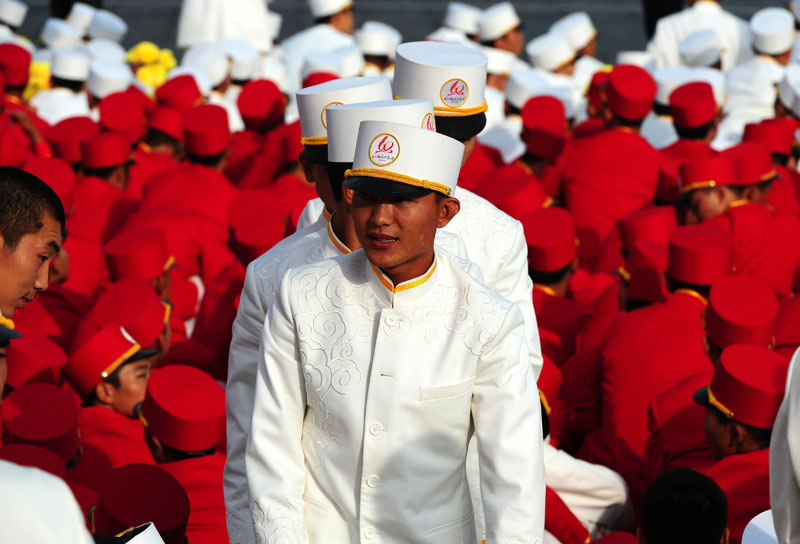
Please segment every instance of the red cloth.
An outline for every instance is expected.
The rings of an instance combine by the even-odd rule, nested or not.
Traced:
[[[575,340],[578,333],[587,325],[593,314],[590,309],[571,299],[555,296],[534,286],[533,293],[533,303],[539,327],[553,332],[558,335],[562,349],[554,360],[559,366],[575,353]]]
[[[230,157],[224,173],[226,178],[234,184],[239,185],[244,177],[248,174],[256,159],[260,154],[264,146],[265,142],[264,136],[255,132],[245,130],[232,134]]]
[[[67,221],[67,227],[70,234],[89,240],[103,243],[111,239],[123,226],[128,216],[136,208],[136,202],[128,198],[124,191],[113,187],[98,177],[85,177],[79,181],[73,197],[75,204],[74,212]]]
[[[226,523],[226,516],[222,480],[222,475],[226,457],[217,453],[206,456],[167,463],[159,465],[177,479],[189,496],[191,508],[186,533],[186,537],[191,544],[223,544],[229,542]]]
[[[63,249],[68,252],[70,265],[68,279],[61,285],[64,289],[76,292],[87,296],[96,299],[110,283],[110,279],[104,252],[101,244],[97,241],[70,234],[63,244]]]
[[[595,263],[606,239],[621,217],[652,202],[655,195],[661,159],[661,154],[637,133],[617,128],[604,131],[593,136],[578,139],[573,142],[568,153],[563,174],[562,185],[566,206],[573,216],[581,243],[579,250],[581,266],[595,272]]]
[[[591,540],[591,535],[560,497],[557,492],[546,486],[545,529],[555,537],[562,544],[585,544]]]
[[[459,173],[458,186],[471,190],[480,182],[487,177],[491,175],[493,171],[504,164],[500,155],[497,151],[483,145],[476,143],[475,148]]]
[[[303,180],[290,173],[287,173],[277,178],[272,185],[271,192],[277,199],[283,203],[283,209],[273,213],[281,213],[287,215],[287,226],[291,227],[291,232],[295,228],[302,212],[309,200],[317,198],[317,193],[315,189]]]
[[[774,180],[770,191],[768,195],[767,204],[775,210],[780,212],[789,213],[796,215],[800,212],[800,201],[795,189],[800,183],[800,175],[797,171],[788,169],[779,165],[774,166],[778,172],[779,178]]]
[[[150,151],[145,147],[139,146],[134,153],[134,162],[130,167],[129,184],[126,190],[126,195],[130,198],[136,200],[140,200],[143,194],[145,185],[156,174],[175,168],[178,164],[174,157],[166,153]]]
[[[576,139],[592,136],[605,130],[605,124],[603,120],[599,118],[590,118],[576,125],[573,130],[573,138]]]
[[[678,169],[683,163],[690,159],[715,155],[718,153],[706,142],[694,140],[681,139],[660,150],[663,159],[658,183],[657,194],[664,202],[677,202],[679,198]]]
[[[73,337],[82,316],[86,314],[95,302],[93,298],[69,290],[57,285],[52,285],[45,291],[37,294],[34,301],[27,304],[25,308],[16,312],[14,316],[14,320],[18,330],[24,334],[27,331],[36,332],[52,340],[68,354],[70,351]]]
[[[263,146],[259,153],[253,157],[248,171],[238,180],[233,180],[241,189],[248,189],[263,188],[272,184],[287,168],[289,164],[299,162],[298,143],[301,137],[301,133],[299,121],[288,125],[282,125],[267,133],[263,141]]]
[[[769,478],[769,450],[765,449],[747,453],[731,455],[722,459],[706,470],[705,474],[714,480],[725,493],[728,499],[728,522],[727,526],[730,530],[730,544],[741,544],[743,532],[748,522],[762,512],[770,509]]]

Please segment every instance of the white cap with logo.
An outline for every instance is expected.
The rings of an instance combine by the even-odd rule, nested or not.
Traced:
[[[28,11],[28,6],[24,3],[18,0],[0,0],[0,22],[14,28],[18,28],[22,26]]]
[[[460,2],[449,2],[445,13],[444,24],[448,28],[460,31],[467,35],[479,35],[479,30],[478,21],[483,12],[480,8]]]
[[[127,65],[105,61],[96,61],[91,63],[87,86],[91,95],[99,99],[102,99],[111,94],[123,91],[129,88],[133,81],[134,77],[130,69]]]
[[[770,55],[778,55],[791,50],[796,39],[795,24],[795,18],[787,9],[771,7],[762,9],[754,14],[750,21],[750,29],[752,34],[753,48],[759,53]]]
[[[68,16],[66,22],[77,29],[84,34],[86,33],[97,11],[96,7],[80,2],[76,2],[72,7]]]
[[[503,2],[494,5],[486,9],[478,20],[480,41],[485,42],[492,41],[502,37],[521,25],[521,20],[513,6],[510,2]]]
[[[309,9],[313,18],[317,19],[330,16],[345,10],[353,5],[353,0],[308,0]]]
[[[691,67],[711,67],[720,61],[722,49],[721,43],[716,33],[713,29],[703,29],[694,32],[685,37],[679,44],[679,54],[682,64]]]
[[[88,29],[88,35],[92,38],[101,38],[117,42],[121,42],[124,37],[127,33],[128,27],[124,20],[112,12],[104,10],[97,10],[93,17]]]
[[[91,58],[82,51],[76,50],[58,50],[53,53],[51,65],[51,75],[57,78],[73,81],[86,82],[89,75]]]
[[[554,71],[575,60],[576,56],[576,51],[567,40],[564,34],[556,33],[548,33],[531,40],[526,47],[526,52],[533,67],[550,71]]]
[[[597,31],[588,14],[584,12],[574,12],[558,20],[550,27],[549,32],[564,35],[572,47],[577,51],[587,46],[591,41],[597,37]]]

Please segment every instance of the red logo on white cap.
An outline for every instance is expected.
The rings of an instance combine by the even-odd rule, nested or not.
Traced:
[[[331,106],[339,105],[343,105],[343,103],[341,102],[331,102],[324,106],[324,107],[321,114],[321,119],[323,126],[323,127],[327,129],[326,114],[326,110]]]
[[[371,162],[377,166],[384,167],[390,165],[399,157],[400,147],[398,140],[392,135],[388,133],[382,133],[375,137],[371,142],[369,151]]]
[[[427,130],[435,132],[436,130],[435,118],[433,114],[427,113],[424,117],[422,123],[421,128],[427,129]]]
[[[466,102],[469,95],[469,88],[466,82],[460,79],[451,79],[446,82],[441,89],[440,94],[442,102],[448,106],[456,108],[461,106]]]

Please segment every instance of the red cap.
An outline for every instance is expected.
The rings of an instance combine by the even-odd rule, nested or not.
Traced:
[[[73,209],[73,194],[77,185],[77,177],[74,171],[68,162],[58,158],[50,157],[31,157],[23,166],[24,170],[36,176],[46,183],[50,188],[54,190],[59,197],[68,216]]]
[[[154,110],[157,107],[156,102],[141,89],[132,83],[127,90],[140,104],[145,112],[148,114]]]
[[[733,269],[733,238],[729,232],[719,227],[700,225],[682,226],[674,230],[669,239],[668,274],[671,278],[681,282],[696,285],[710,285],[720,278],[730,275]]]
[[[285,106],[284,95],[272,81],[262,79],[251,81],[244,85],[237,99],[237,105],[245,126],[249,130],[257,132],[263,132],[274,127],[282,121]]]
[[[24,48],[16,44],[10,43],[4,43],[0,45],[0,69],[5,79],[5,85],[9,87],[22,87],[27,84],[29,77],[32,57],[30,52]]]
[[[181,113],[176,109],[168,107],[158,107],[150,114],[148,126],[152,129],[157,130],[171,137],[180,142],[184,142],[183,118]]]
[[[606,89],[607,103],[612,112],[626,120],[637,121],[645,118],[651,111],[657,91],[656,83],[647,71],[637,66],[624,64],[615,66],[610,74]]]
[[[609,80],[610,72],[608,71],[598,71],[593,75],[588,89],[586,95],[588,101],[595,109],[599,109],[603,107],[605,88]]]
[[[521,220],[525,232],[528,249],[528,263],[529,269],[541,272],[550,272],[558,270],[570,264],[577,254],[577,248],[575,228],[573,219],[567,211],[561,208],[552,207],[532,211]]]
[[[133,145],[144,137],[146,125],[146,111],[140,99],[130,91],[124,91],[111,94],[101,100],[98,106],[100,125],[104,130],[117,133],[124,136],[129,146]]]
[[[562,153],[567,137],[565,109],[561,101],[553,96],[542,95],[529,99],[521,110],[521,115],[523,120],[522,139],[525,143],[528,152],[549,161],[553,161]]]
[[[148,522],[153,522],[165,544],[183,544],[190,511],[189,497],[177,479],[164,469],[154,465],[136,463],[119,467],[108,474],[100,486],[96,507],[90,514],[95,535],[114,535]]]
[[[667,269],[668,257],[668,247],[666,243],[645,239],[640,239],[635,241],[625,265],[625,269],[630,277],[627,288],[626,296],[628,300],[662,302],[666,299],[667,293],[664,277],[664,273]]]
[[[784,397],[787,376],[790,360],[765,347],[739,344],[728,347],[722,352],[719,363],[715,367],[710,386],[700,390],[696,395],[701,404],[714,406],[729,418],[754,427],[767,429],[772,428]]]
[[[19,443],[0,447],[0,459],[23,466],[37,468],[56,476],[62,479],[66,478],[66,464],[57,454],[45,448],[36,445]]]
[[[337,74],[326,72],[315,72],[310,74],[303,80],[302,84],[302,88],[310,87],[324,83],[334,80],[339,79],[339,77]]]
[[[680,181],[680,193],[684,194],[694,190],[726,185],[737,185],[737,178],[733,163],[728,156],[720,155],[695,158],[684,163],[679,167]]]
[[[43,383],[58,384],[61,377],[61,368],[67,363],[67,356],[59,346],[49,339],[35,332],[26,332],[24,336],[15,340],[9,344],[6,355],[8,370],[6,383],[12,387],[17,388],[28,383]]]
[[[301,126],[299,120],[286,126],[283,136],[283,150],[284,160],[288,163],[297,163],[299,160],[299,154],[303,151]]]
[[[204,157],[216,155],[221,153],[228,149],[231,139],[227,113],[225,109],[220,106],[209,104],[204,104],[186,112],[184,119],[185,145],[187,152],[193,155]]]
[[[72,354],[63,370],[66,379],[81,398],[86,398],[94,389],[96,385],[100,383],[130,358],[140,351],[141,347],[121,326],[111,325],[102,329],[82,345]]]
[[[745,126],[742,142],[757,142],[767,147],[771,153],[786,155],[791,154],[794,135],[796,129],[794,120],[786,118],[771,118],[758,123],[750,123]]]
[[[751,141],[738,144],[723,151],[722,155],[729,158],[734,168],[736,176],[735,185],[755,185],[773,179],[778,175],[772,161],[770,150],[762,143]]]
[[[71,393],[53,384],[34,383],[21,386],[16,389],[3,400],[0,416],[2,417],[2,436],[4,445],[23,443],[37,445],[56,453],[65,464],[73,459],[78,449],[78,409]]]
[[[744,275],[736,275],[722,278],[714,282],[710,291],[709,304],[706,313],[706,331],[709,338],[714,344],[723,349],[734,344],[749,344],[766,348],[771,344],[778,311],[778,302],[773,290],[763,281]]]
[[[189,110],[202,102],[204,98],[193,76],[186,74],[170,79],[156,90],[156,99],[159,105],[173,108],[182,111]]]
[[[262,190],[246,190],[240,192],[231,202],[229,206],[229,220],[233,237],[237,247],[243,254],[248,263],[264,253],[284,238],[285,224],[285,217],[279,213],[264,214],[264,210],[279,210],[283,208],[283,204],[269,192]]]
[[[674,208],[670,206],[650,206],[627,214],[620,219],[618,224],[623,250],[631,251],[636,240],[645,239],[666,244],[671,234],[678,226]]]
[[[527,179],[525,184],[516,191],[510,190],[503,190],[499,186],[497,192],[493,196],[493,203],[502,211],[514,218],[520,220],[531,211],[543,208],[547,208],[552,205],[553,199],[549,197],[537,179]]]
[[[113,282],[130,277],[152,280],[162,275],[173,266],[174,260],[169,254],[164,235],[161,231],[153,229],[130,229],[120,234],[105,244],[104,249],[109,270]]]
[[[99,125],[90,118],[84,116],[67,118],[56,124],[48,131],[48,135],[54,155],[70,163],[79,163],[82,157],[81,150],[81,143],[100,131]]]
[[[774,331],[775,339],[775,350],[791,357],[800,344],[800,297],[796,296],[779,302],[779,308]]]
[[[84,168],[88,170],[109,168],[123,165],[130,159],[130,147],[122,135],[115,133],[103,133],[92,136],[81,143],[82,157],[82,164]]]
[[[717,107],[712,86],[706,82],[691,82],[677,88],[669,97],[669,103],[674,125],[684,128],[693,128],[700,127],[709,123],[714,119],[717,113]]]
[[[171,448],[186,452],[200,452],[216,447],[222,440],[225,435],[225,390],[208,374],[191,366],[179,365],[169,365],[152,374],[148,383],[146,397],[140,408],[140,415],[150,434]]]

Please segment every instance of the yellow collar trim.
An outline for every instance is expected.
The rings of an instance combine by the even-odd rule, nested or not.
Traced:
[[[164,325],[167,325],[170,321],[172,310],[172,304],[166,301],[162,300],[161,302],[165,309],[164,319],[163,321]]]
[[[12,95],[8,95],[8,94],[5,96],[5,100],[13,104],[22,106],[25,103],[19,97]]]
[[[735,208],[747,205],[751,203],[749,200],[745,199],[741,199],[733,201],[729,205],[729,209]]]
[[[144,142],[140,142],[139,145],[139,149],[145,153],[149,154],[152,153],[152,147],[148,144]]]
[[[169,256],[163,268],[164,272],[166,272],[172,268],[175,264],[175,257],[173,256]]]
[[[548,416],[551,414],[552,410],[551,406],[550,406],[544,393],[540,388],[539,390],[539,396],[546,413]]]
[[[626,282],[630,282],[631,278],[631,274],[626,270],[624,266],[620,266],[616,271],[617,274]]]
[[[102,371],[100,375],[102,379],[106,378],[125,362],[125,361],[131,357],[136,353],[141,350],[141,346],[137,343],[136,343],[125,352],[117,359],[110,365],[104,370]]]
[[[713,180],[708,180],[706,181],[701,181],[692,183],[684,186],[680,189],[680,193],[684,194],[697,189],[707,188],[711,188],[717,186],[717,182]]]
[[[687,289],[683,288],[684,289],[679,289],[675,291],[676,294],[681,293],[679,294],[684,294],[692,297],[700,301],[705,309],[708,305],[708,300],[704,297],[695,291],[691,289]]]
[[[539,284],[534,284],[533,289],[539,291],[543,292],[551,296],[555,297],[560,298],[558,294],[555,290],[548,286]]]
[[[398,173],[374,168],[358,168],[345,171],[345,178],[348,179],[361,176],[385,179],[431,190],[441,193],[447,196],[451,196],[451,188],[444,184],[427,180],[422,180]]]
[[[332,215],[328,213],[326,209],[323,206],[322,214],[323,218],[327,221],[328,221],[331,219]]]
[[[11,330],[15,330],[15,326],[14,322],[10,319],[0,315],[0,326],[4,327]]]
[[[352,253],[350,249],[338,239],[333,231],[331,222],[329,220],[327,227],[327,231],[329,238],[333,244],[341,253],[346,254]]]
[[[707,389],[707,394],[709,403],[718,409],[729,419],[734,419],[734,413],[717,399],[712,392],[710,385]]]
[[[431,278],[437,267],[437,263],[435,259],[433,264],[429,271],[425,275],[418,279],[407,283],[403,283],[395,287],[375,265],[370,262],[370,265],[378,278],[385,287],[393,293],[397,293],[417,287],[427,282]]]
[[[319,136],[315,137],[301,137],[301,144],[304,146],[310,146],[327,145],[328,141],[327,136]]]

